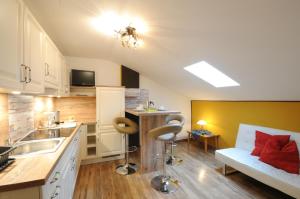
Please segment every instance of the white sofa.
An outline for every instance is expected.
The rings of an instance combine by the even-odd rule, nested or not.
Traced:
[[[223,169],[226,169],[226,165],[227,165],[261,182],[279,190],[293,197],[300,199],[300,175],[295,174],[291,174],[280,169],[273,167],[258,160],[258,157],[254,156],[250,154],[254,148],[255,144],[255,134],[256,130],[258,130],[269,134],[276,135],[276,134],[287,135],[285,134],[291,135],[291,140],[295,140],[300,152],[300,133],[295,133],[288,131],[269,128],[258,126],[244,124],[240,124],[237,138],[235,148],[222,149],[215,152],[215,158],[225,164]],[[226,173],[226,171],[222,171]]]

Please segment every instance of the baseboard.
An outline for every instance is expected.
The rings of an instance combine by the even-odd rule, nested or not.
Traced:
[[[86,165],[91,164],[104,162],[108,161],[112,161],[122,159],[126,158],[125,157],[124,153],[119,155],[108,157],[101,157],[97,158],[85,159],[81,161],[81,165]]]

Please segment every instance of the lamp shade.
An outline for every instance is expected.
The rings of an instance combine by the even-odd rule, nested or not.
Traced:
[[[198,125],[203,126],[207,125],[207,122],[204,120],[199,120],[197,123]]]

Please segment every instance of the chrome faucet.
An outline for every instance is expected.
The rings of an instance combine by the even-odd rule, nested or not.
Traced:
[[[8,146],[13,146],[13,142],[11,138],[9,136],[5,141],[5,145]]]

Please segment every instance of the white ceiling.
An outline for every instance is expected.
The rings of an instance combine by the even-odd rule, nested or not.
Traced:
[[[47,0],[26,0],[29,6],[42,25],[58,46],[64,55],[106,59],[114,62],[123,64],[134,69],[156,81],[193,99],[236,100],[300,100],[300,0],[294,0],[158,0]],[[145,47],[135,50],[123,48],[117,40],[106,36],[94,30],[90,25],[89,20],[93,17],[98,16],[101,12],[110,10],[120,13],[127,12],[134,16],[138,16],[144,19],[149,27],[149,31],[144,37]],[[184,71],[183,67],[201,60],[205,60],[241,84],[241,87],[221,88],[216,88]]]

